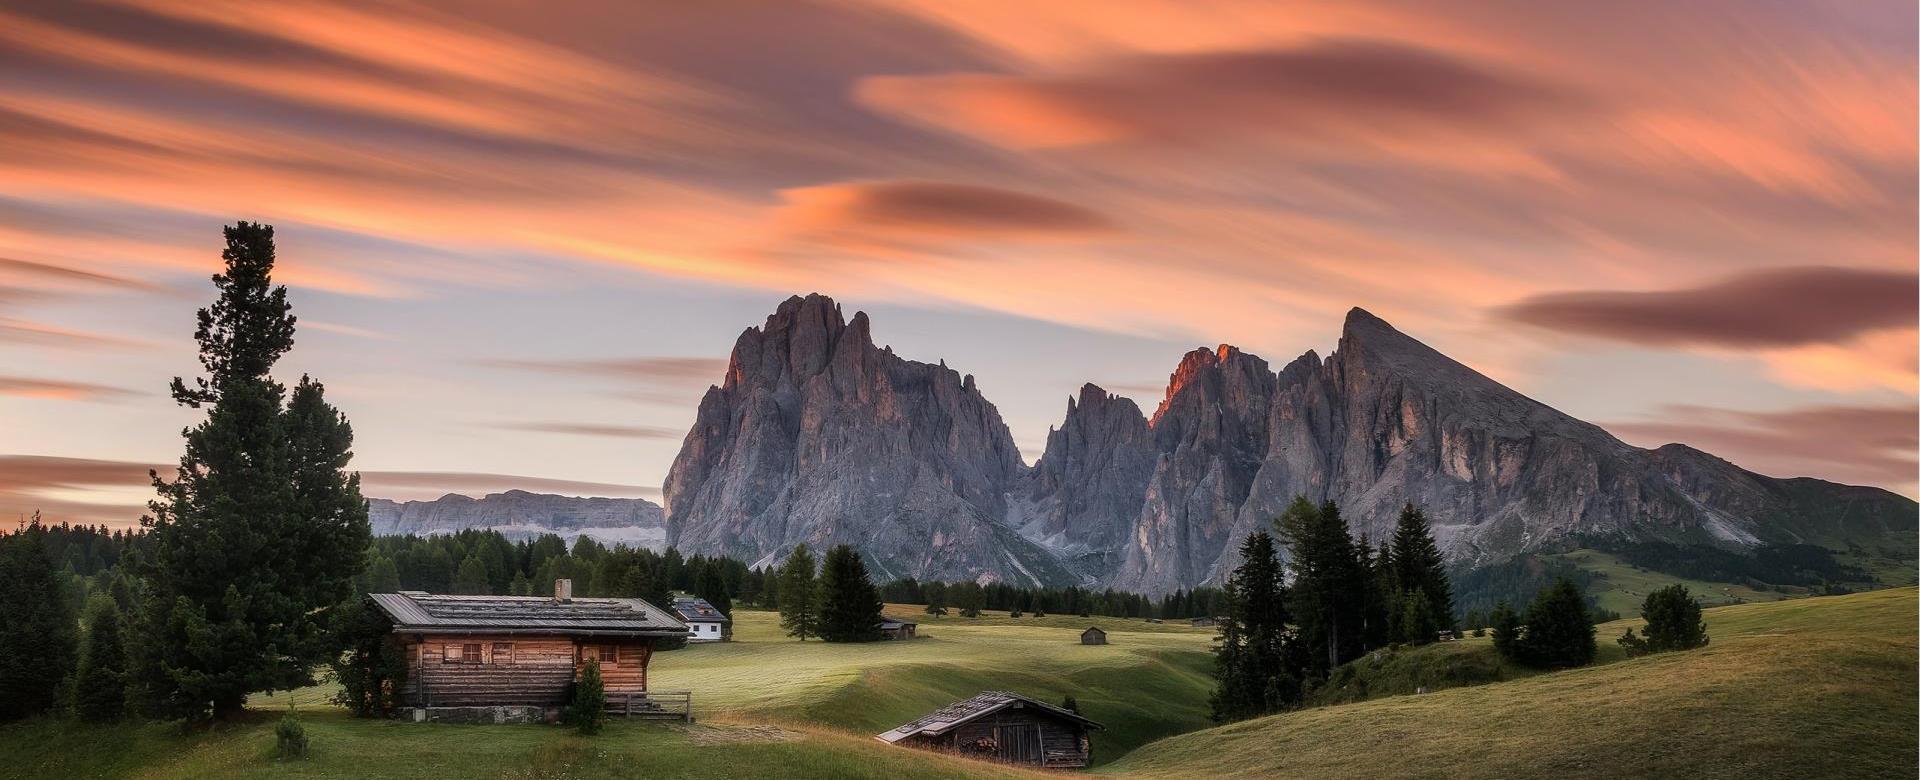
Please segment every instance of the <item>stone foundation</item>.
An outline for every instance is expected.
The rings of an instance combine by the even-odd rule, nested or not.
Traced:
[[[539,706],[467,706],[413,707],[399,708],[396,716],[403,721],[496,724],[539,723],[552,723],[558,721],[563,708]]]

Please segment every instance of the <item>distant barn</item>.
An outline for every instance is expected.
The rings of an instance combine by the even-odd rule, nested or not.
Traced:
[[[997,691],[984,693],[947,706],[924,717],[876,736],[887,743],[953,751],[964,755],[1009,763],[1048,768],[1083,768],[1091,760],[1090,730],[1103,730],[1103,726],[1072,711],[1018,694]]]
[[[878,627],[883,637],[889,640],[907,640],[915,638],[917,630],[917,622],[889,618],[882,621]]]
[[[731,618],[704,599],[693,597],[675,597],[673,604],[674,611],[681,621],[688,625],[688,641],[730,641],[732,635]]]
[[[1086,645],[1107,645],[1107,634],[1101,629],[1097,627],[1089,627],[1081,634],[1081,644]]]
[[[370,594],[371,601],[389,618],[402,642],[409,669],[402,692],[403,717],[419,720],[555,720],[567,702],[570,688],[588,659],[598,660],[611,710],[626,714],[687,714],[689,695],[649,691],[647,671],[656,641],[687,636],[688,628],[671,614],[640,599],[572,598],[570,580],[559,580],[553,597],[473,596],[437,595],[416,591]]]
[[[1204,616],[1202,617],[1195,617],[1190,620],[1191,625],[1195,627],[1210,627],[1215,626],[1219,623],[1216,617]]]

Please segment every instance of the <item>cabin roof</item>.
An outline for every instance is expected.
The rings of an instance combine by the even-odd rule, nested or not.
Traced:
[[[1103,726],[1069,710],[1019,694],[1000,691],[988,691],[946,706],[926,716],[875,736],[879,740],[892,743],[917,735],[938,736],[972,720],[1016,706],[1030,706],[1060,718],[1080,723],[1091,729],[1104,730]]]
[[[917,622],[906,620],[887,618],[883,618],[879,625],[882,630],[892,630],[908,626],[918,626]]]
[[[712,622],[727,623],[732,622],[729,617],[704,599],[687,597],[676,597],[673,603],[673,610],[683,622],[699,622],[708,623]]]
[[[668,612],[637,598],[574,598],[563,602],[550,597],[434,595],[418,591],[370,594],[370,599],[388,615],[398,633],[478,633],[576,635],[622,637],[675,636],[687,633],[686,626]]]

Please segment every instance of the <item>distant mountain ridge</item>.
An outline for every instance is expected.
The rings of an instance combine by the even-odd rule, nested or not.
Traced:
[[[853,543],[883,576],[1109,586],[1154,594],[1221,581],[1243,536],[1268,524],[1295,495],[1338,502],[1354,530],[1383,539],[1402,503],[1424,506],[1448,558],[1468,566],[1499,561],[1579,536],[1708,543],[1735,548],[1775,542],[1912,551],[1915,502],[1883,490],[1758,475],[1680,444],[1646,451],[1514,391],[1428,347],[1360,308],[1348,313],[1337,349],[1324,359],[1310,351],[1280,368],[1229,345],[1189,352],[1170,376],[1166,393],[1152,415],[1092,384],[1081,387],[1033,468],[1024,465],[998,412],[968,377],[944,366],[907,360],[873,344],[864,312],[847,321],[832,299],[817,294],[785,300],[763,326],[740,334],[722,382],[709,390],[664,484],[668,542],[685,553],[726,554],[765,564],[799,544]]]
[[[575,497],[511,490],[476,498],[452,493],[435,500],[399,502],[380,498],[369,498],[369,517],[374,535],[428,535],[453,533],[470,529],[492,529],[517,540],[552,533],[571,540],[584,535],[608,544],[622,543],[634,547],[663,548],[667,535],[662,507],[646,499]]]

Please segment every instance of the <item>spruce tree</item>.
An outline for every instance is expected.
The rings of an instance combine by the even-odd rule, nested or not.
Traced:
[[[1364,637],[1366,625],[1366,592],[1371,586],[1367,572],[1363,570],[1353,541],[1336,505],[1330,501],[1318,506],[1298,496],[1276,522],[1281,535],[1289,547],[1289,565],[1293,573],[1288,609],[1299,627],[1299,636],[1311,676],[1324,679],[1335,666],[1359,656],[1365,649]]]
[[[97,594],[89,599],[84,619],[85,633],[84,647],[75,677],[74,706],[76,715],[84,721],[104,722],[118,719],[123,714],[126,701],[126,654],[120,626],[120,611],[113,599],[105,594]]]
[[[1518,658],[1525,664],[1539,668],[1562,668],[1582,666],[1592,662],[1596,652],[1595,631],[1590,611],[1577,585],[1567,578],[1561,578],[1537,596],[1525,618],[1526,628],[1517,645]]]
[[[851,546],[842,544],[830,549],[822,562],[818,590],[821,601],[819,608],[819,634],[823,640],[831,642],[864,642],[880,638],[879,627],[882,604],[861,557]]]
[[[924,612],[937,618],[949,614],[945,603],[946,589],[944,583],[933,582],[928,584],[925,589],[927,604]]]
[[[199,313],[196,337],[205,374],[190,383],[176,377],[171,391],[178,404],[208,411],[204,421],[183,432],[186,447],[172,482],[151,473],[158,496],[141,522],[149,529],[150,558],[145,567],[147,585],[139,622],[135,673],[155,714],[172,717],[227,719],[239,713],[249,692],[291,689],[313,684],[312,670],[337,652],[326,631],[327,609],[349,597],[369,540],[366,502],[360,495],[358,475],[347,472],[353,434],[347,420],[325,400],[323,385],[303,376],[290,393],[269,372],[293,344],[294,324],[284,287],[273,285],[274,247],[271,227],[243,222],[226,229],[225,270],[212,278],[219,298]]]
[[[1633,638],[1631,628],[1621,642],[1633,654],[1689,649],[1705,646],[1709,641],[1705,625],[1701,618],[1701,607],[1683,584],[1675,584],[1650,592],[1643,602],[1641,611],[1646,623],[1643,638]]]
[[[33,522],[20,531],[0,537],[0,721],[15,720],[49,711],[59,699],[61,685],[75,663],[74,624],[65,594],[66,587],[49,557],[44,526],[39,525],[37,513]]]
[[[810,636],[819,636],[819,622],[816,610],[815,561],[806,545],[802,542],[791,552],[780,570],[779,607],[782,628],[790,635],[804,641]]]
[[[453,586],[453,593],[460,595],[489,595],[490,587],[485,569],[478,556],[469,554],[458,567]]]
[[[695,594],[709,603],[723,614],[732,615],[732,604],[722,572],[716,560],[701,567],[695,582]]]
[[[1287,624],[1290,620],[1280,565],[1271,535],[1257,530],[1244,541],[1240,550],[1242,563],[1233,571],[1224,590],[1226,607],[1219,623],[1219,639],[1216,645],[1216,688],[1210,702],[1214,721],[1225,722],[1268,714],[1297,704],[1301,694],[1299,663]]]
[[[1490,614],[1488,620],[1492,636],[1492,643],[1498,655],[1507,660],[1517,662],[1521,660],[1519,652],[1519,641],[1523,633],[1519,616],[1505,600],[1500,600]]]
[[[1392,540],[1391,564],[1398,589],[1403,593],[1420,592],[1428,603],[1428,613],[1437,626],[1436,630],[1417,635],[1403,629],[1406,640],[1417,644],[1431,642],[1439,629],[1451,629],[1453,625],[1453,608],[1452,593],[1443,558],[1433,537],[1430,524],[1423,511],[1409,503],[1405,505],[1398,518]]]
[[[1409,644],[1426,644],[1434,642],[1440,629],[1431,610],[1430,603],[1423,592],[1404,592],[1401,607],[1401,616],[1398,623],[1403,641]]]

